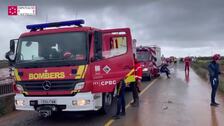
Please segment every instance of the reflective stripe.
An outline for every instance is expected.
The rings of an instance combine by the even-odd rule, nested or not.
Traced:
[[[139,79],[143,79],[142,78],[141,76],[136,76],[138,75],[134,76]]]
[[[21,79],[19,75],[18,74],[18,69],[15,69],[14,71],[15,77],[16,82],[17,81],[21,81]]]
[[[85,69],[82,75],[82,80],[84,78],[88,67],[88,64],[87,66],[86,64]]]
[[[127,77],[134,73],[134,69],[133,69],[125,76]]]
[[[76,73],[75,79],[81,79],[85,66],[86,65],[80,65],[78,68],[77,75]]]
[[[127,84],[133,82],[135,82],[135,76],[134,75],[130,75],[132,76],[128,76],[125,80],[126,85]]]
[[[28,92],[24,91],[22,93],[26,95],[28,95]]]
[[[72,89],[71,94],[80,92],[80,90],[73,90]]]
[[[134,74],[135,70],[133,68],[126,76],[125,80],[124,80],[126,84],[133,82],[135,82],[135,78]]]
[[[135,71],[139,71],[137,70],[141,68],[140,66],[136,68]]]

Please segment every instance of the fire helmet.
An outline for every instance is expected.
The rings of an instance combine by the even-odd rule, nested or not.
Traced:
[[[212,60],[215,61],[222,59],[221,58],[220,54],[216,54],[212,56]]]

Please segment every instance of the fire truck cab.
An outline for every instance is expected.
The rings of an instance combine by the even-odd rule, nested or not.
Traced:
[[[118,83],[123,80],[127,83],[135,81],[134,76],[134,60],[132,48],[132,41],[130,29],[128,28],[106,29],[98,29],[90,27],[83,27],[84,20],[71,20],[73,21],[68,21],[48,23],[41,24],[27,25],[28,32],[21,34],[19,38],[10,41],[10,51],[6,53],[6,57],[15,68],[14,72],[15,78],[14,88],[15,96],[15,105],[17,110],[35,110],[39,112],[41,116],[47,117],[54,111],[99,111],[106,113],[112,105],[113,93]]]
[[[144,46],[140,46],[138,47],[137,48],[137,60],[141,63],[143,72],[143,78],[147,78],[148,80],[152,80],[151,79],[159,76],[159,68],[157,66],[157,57],[153,55],[156,54],[156,51],[151,47],[146,46],[142,47]]]

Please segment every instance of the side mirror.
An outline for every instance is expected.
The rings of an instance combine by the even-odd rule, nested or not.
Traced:
[[[15,51],[15,40],[10,40],[10,52],[14,53]]]
[[[10,51],[9,51],[5,54],[5,58],[9,60],[10,62],[14,61],[15,57],[14,59],[14,53]]]
[[[9,51],[5,54],[5,58],[9,60],[10,64],[12,64],[14,62],[15,58],[15,53],[16,41],[17,43],[18,39],[12,39],[14,40],[10,40],[10,51]]]

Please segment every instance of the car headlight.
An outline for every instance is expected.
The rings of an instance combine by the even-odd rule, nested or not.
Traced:
[[[90,104],[90,100],[83,99],[79,99],[77,100],[73,100],[72,103],[74,106],[82,106]]]
[[[84,88],[85,83],[84,82],[80,82],[76,84],[74,88],[74,90],[82,90],[80,89]]]
[[[143,71],[148,71],[148,68],[143,68]]]

